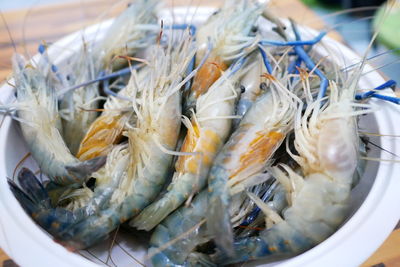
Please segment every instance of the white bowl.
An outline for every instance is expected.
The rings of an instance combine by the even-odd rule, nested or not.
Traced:
[[[389,161],[379,162],[369,161],[362,179],[352,192],[351,215],[337,232],[316,247],[296,257],[276,263],[268,264],[268,266],[357,266],[368,258],[388,236],[400,218],[400,211],[398,207],[400,200],[400,179],[396,174],[400,173],[400,165]],[[39,227],[24,211],[9,189],[6,178],[12,177],[15,166],[28,151],[19,129],[18,123],[6,117],[0,131],[0,244],[7,254],[21,266],[97,266],[102,263],[96,257],[105,262],[110,243],[106,241],[90,249],[90,253],[81,250],[82,256],[69,251],[53,241],[51,236]],[[360,130],[391,135],[399,134],[399,127],[395,124],[399,109],[395,104],[372,100],[372,104],[379,105],[379,110],[370,115],[360,117]],[[84,31],[72,34],[55,43],[49,50],[50,57],[56,58],[56,63],[61,62],[79,48],[82,34],[87,41],[100,36],[112,21],[107,22],[90,27]],[[119,266],[135,266],[139,264],[123,251],[126,250],[141,262],[145,261],[146,243],[126,233],[119,233],[117,239],[121,246],[113,246],[112,259]],[[320,56],[336,54],[335,60],[344,66],[359,61],[360,57],[346,47],[325,36],[322,45],[318,45],[314,48]],[[176,23],[182,23],[185,18],[191,18],[191,15],[185,17],[186,12],[192,13],[197,10],[193,23],[201,23],[213,12],[214,8],[200,8],[196,9],[178,8],[174,10]],[[383,83],[384,79],[369,66],[365,67],[365,74],[359,83],[365,88],[372,88]],[[400,141],[394,137],[371,137],[371,141],[396,154],[400,155]],[[6,84],[1,87],[0,101],[5,104],[14,100],[13,88]],[[367,156],[389,160],[396,160],[395,156],[378,150],[373,147]],[[316,35],[315,31],[302,28],[303,38],[307,39]],[[34,169],[36,163],[30,158],[23,165]],[[270,25],[263,20],[260,20],[260,28],[265,32]],[[170,11],[164,10],[161,15],[168,20],[171,16]],[[261,260],[248,265],[262,264]],[[330,52],[325,51],[327,46]]]

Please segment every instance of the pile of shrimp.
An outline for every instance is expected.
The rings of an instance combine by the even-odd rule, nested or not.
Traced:
[[[30,169],[20,168],[15,180],[9,179],[10,188],[26,212],[59,243],[71,250],[85,249],[105,240],[113,231],[122,227],[135,230],[139,235],[145,231],[150,233],[147,259],[152,266],[216,266],[261,259],[267,262],[294,256],[315,246],[333,234],[348,216],[350,195],[359,175],[357,171],[363,147],[357,128],[357,116],[375,111],[366,98],[373,97],[397,100],[375,91],[394,86],[391,80],[374,90],[361,93],[358,84],[366,59],[344,69],[334,60],[336,51],[329,51],[333,59],[319,56],[314,51],[316,46],[324,47],[325,31],[310,39],[303,38],[295,22],[288,23],[268,13],[265,5],[254,0],[228,1],[202,25],[158,23],[158,0],[138,0],[131,3],[96,42],[86,41],[65,63],[55,64],[45,45],[39,46],[40,60],[28,62],[20,53],[13,56],[13,72],[16,94],[16,101],[0,108],[18,122],[31,154],[40,169],[41,179]]]

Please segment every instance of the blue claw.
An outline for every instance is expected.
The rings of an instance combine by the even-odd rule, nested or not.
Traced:
[[[197,29],[194,25],[190,24],[173,24],[171,27],[172,29],[177,30],[182,30],[189,29],[191,35],[194,36],[195,36]]]
[[[391,102],[396,104],[400,104],[400,98],[394,97],[378,94],[374,93],[376,94],[374,94],[370,96],[376,98],[386,101]]]
[[[281,46],[296,46],[313,45],[319,42],[327,33],[328,32],[321,32],[320,34],[313,39],[304,41],[296,38],[296,41],[281,42],[277,41],[273,41],[263,40],[259,42],[260,45],[264,45]]]
[[[268,59],[266,54],[262,47],[259,44],[259,50],[262,56],[264,64],[269,74],[272,74],[273,70],[271,64]]]
[[[295,51],[301,59],[305,64],[307,68],[311,70],[314,69],[315,74],[321,79],[320,90],[318,94],[318,98],[316,99],[320,99],[325,96],[328,85],[328,80],[324,74],[317,67],[316,69],[316,65],[301,45],[295,45],[294,48]],[[296,40],[301,41],[301,38],[296,26],[295,26],[293,22],[292,25],[293,31],[296,37]],[[318,40],[322,39],[323,35],[322,37]]]
[[[384,83],[383,84],[376,87],[374,89],[361,94],[356,94],[355,98],[356,100],[360,100],[365,99],[369,97],[373,97],[375,95],[383,96],[378,94],[377,93],[375,90],[381,90],[395,87],[397,83],[393,80],[389,80]],[[393,101],[381,98],[382,97],[375,97],[378,98],[392,102],[393,102]],[[394,97],[390,97],[387,99],[391,99]],[[394,102],[395,103],[397,104],[398,103]]]
[[[316,65],[309,56],[302,46],[307,45],[313,45],[319,42],[328,32],[322,32],[315,37],[315,38],[311,40],[307,40],[303,41],[301,38],[296,26],[292,23],[293,30],[296,37],[296,41],[280,42],[263,40],[259,42],[259,45],[287,46],[294,46],[295,53],[299,56],[295,63],[290,64],[289,69],[289,73],[293,73],[296,72],[295,66],[300,66],[302,60],[309,70],[315,69],[314,71],[318,76],[321,80],[320,89],[318,96],[318,99],[320,99],[325,95],[328,85],[328,80],[324,74],[316,67]],[[263,59],[268,71],[270,71],[267,66],[267,64],[265,61],[265,52],[263,55],[262,50]]]
[[[46,51],[46,46],[42,44],[41,43],[38,47],[38,51],[41,55],[42,54]]]
[[[241,57],[229,67],[230,72],[228,76],[229,77],[230,77],[236,73],[246,62],[247,61],[247,57],[245,56],[243,56]]]
[[[143,64],[137,64],[130,67],[125,68],[107,75],[104,75],[104,71],[103,73],[99,75],[99,77],[93,80],[91,80],[75,86],[63,89],[56,93],[59,98],[61,97],[66,93],[70,91],[72,91],[82,87],[87,86],[94,83],[103,81],[118,77],[123,76],[130,74],[132,69],[136,69],[140,68]]]

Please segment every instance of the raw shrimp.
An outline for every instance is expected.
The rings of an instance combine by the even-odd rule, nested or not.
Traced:
[[[232,118],[237,98],[239,94],[237,91],[237,81],[246,70],[246,68],[242,67],[244,59],[241,59],[228,71],[222,75],[218,81],[212,85],[208,92],[202,95],[197,99],[196,108],[196,114],[193,114],[191,122],[187,117],[184,121],[188,129],[188,131],[181,150],[181,156],[176,163],[174,176],[172,182],[169,186],[166,193],[163,197],[144,209],[139,215],[130,222],[130,225],[139,229],[148,231],[153,228],[191,196],[195,194],[203,188],[205,184],[208,171],[215,156],[226,140],[230,131]]]
[[[248,178],[260,172],[265,166],[275,151],[280,145],[288,132],[292,129],[293,125],[294,115],[300,101],[297,97],[288,91],[283,84],[270,75],[264,74],[270,79],[271,83],[269,90],[250,108],[241,122],[238,129],[233,134],[218,154],[210,171],[209,178],[209,207],[207,210],[207,226],[217,245],[230,253],[233,240],[232,230],[228,210],[230,200],[229,187],[238,186],[246,186],[246,182],[253,182]]]
[[[96,42],[84,43],[80,52],[72,57],[68,64],[62,68],[62,72],[68,75],[69,79],[62,86],[70,88],[79,84],[95,79],[108,70],[116,70],[124,61],[121,59],[116,59],[117,56],[126,55],[132,56],[140,50],[155,42],[156,33],[143,28],[144,25],[157,23],[157,19],[155,14],[156,10],[157,1],[153,0],[140,0],[134,2],[119,16],[114,21],[103,37]],[[84,87],[78,88],[65,94],[61,102],[64,133],[63,134],[67,144],[73,154],[77,154],[80,159],[90,159],[96,156],[103,155],[110,150],[106,149],[88,156],[81,156],[82,153],[92,149],[92,143],[98,143],[99,140],[90,140],[95,134],[93,130],[102,132],[102,141],[100,145],[106,146],[108,148],[120,135],[110,131],[110,127],[116,127],[118,132],[127,117],[122,114],[114,115],[117,117],[114,122],[110,117],[102,118],[94,123],[97,114],[93,110],[98,109],[98,83],[94,83]],[[104,133],[108,131],[109,135]]]
[[[177,142],[181,121],[180,90],[186,81],[182,81],[188,65],[195,53],[191,38],[184,34],[178,44],[170,43],[166,49],[159,45],[154,46],[151,52],[152,58],[149,63],[151,67],[150,78],[143,89],[140,98],[134,99],[132,104],[137,115],[137,121],[135,126],[128,127],[125,134],[130,142],[128,146],[119,145],[112,150],[105,167],[105,168],[92,175],[96,178],[96,185],[93,196],[85,207],[72,211],[60,208],[48,208],[44,209],[39,205],[38,196],[30,196],[34,192],[26,191],[17,195],[24,207],[42,227],[51,232],[58,241],[72,248],[85,248],[104,238],[120,224],[124,222],[139,212],[155,198],[165,183],[171,163],[172,155],[164,153],[164,149],[174,150]],[[18,191],[15,186],[10,183],[14,191]],[[36,183],[32,180],[32,184]]]
[[[196,40],[198,51],[196,57],[197,65],[205,55],[208,48],[208,42],[211,41],[212,47],[211,53],[204,64],[194,78],[193,85],[188,93],[187,91],[185,113],[195,106],[197,98],[206,92],[210,87],[221,75],[220,69],[225,70],[229,67],[233,59],[238,58],[252,51],[250,47],[257,43],[256,38],[248,38],[252,28],[265,6],[255,1],[242,0],[238,3],[234,0],[226,0],[221,10],[209,18],[207,22],[198,29]]]
[[[59,184],[72,184],[76,183],[81,184],[92,172],[98,170],[105,162],[105,157],[97,157],[85,162],[81,162],[70,153],[63,140],[59,131],[61,127],[58,113],[57,100],[55,92],[51,85],[54,82],[49,82],[50,77],[45,77],[45,73],[52,73],[45,70],[50,68],[46,62],[39,62],[38,66],[33,66],[27,63],[21,55],[17,54],[13,57],[14,80],[16,84],[18,119],[21,123],[22,132],[32,155],[38,164],[42,172],[47,175],[53,181]]]

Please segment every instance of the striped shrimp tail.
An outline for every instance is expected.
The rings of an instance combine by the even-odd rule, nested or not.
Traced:
[[[130,225],[140,230],[144,230],[149,231],[158,225],[162,221],[172,212],[180,206],[187,198],[193,190],[193,175],[189,174],[184,174],[185,177],[181,177],[179,183],[175,183],[170,186],[169,191],[160,199],[154,202],[143,210],[141,213],[130,222]],[[190,179],[185,179],[186,176]]]
[[[74,224],[77,220],[76,216],[71,212],[62,208],[52,208],[50,198],[46,190],[34,174],[30,170],[23,168],[18,175],[19,187],[13,180],[8,180],[8,183],[12,192],[24,209],[39,225],[57,238],[59,238],[63,230]]]
[[[258,236],[236,240],[233,245],[235,253],[234,255],[230,256],[224,253],[219,250],[213,257],[213,261],[220,265],[225,265],[239,262],[243,262],[268,257],[268,261],[274,261],[290,257],[298,254],[312,247],[314,242],[300,233],[295,229],[286,223],[281,223],[265,232],[262,236]]]

